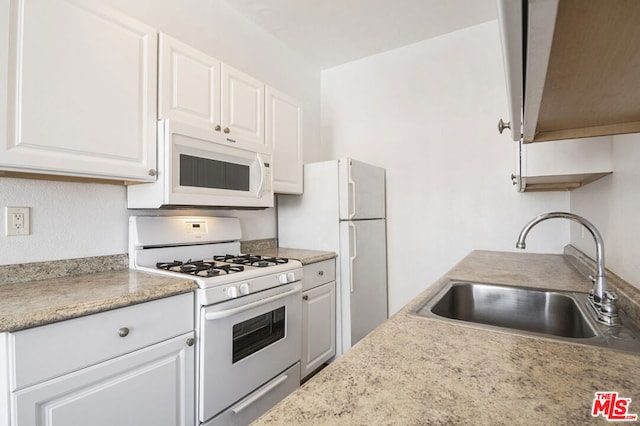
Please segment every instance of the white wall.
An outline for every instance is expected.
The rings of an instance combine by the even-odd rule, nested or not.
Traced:
[[[84,0],[88,2],[105,3],[155,27],[297,98],[303,103],[304,113],[303,121],[305,144],[305,157],[311,161],[319,158],[319,119],[320,73],[287,47],[243,17],[221,0]],[[32,206],[33,235],[25,237],[7,237],[0,231],[0,264],[7,264],[114,254],[127,252],[127,227],[126,188],[107,185],[51,182],[0,177],[0,223],[4,224],[5,206]],[[243,228],[243,239],[276,238],[276,224],[274,208],[261,211],[207,211],[198,213],[240,216]],[[172,210],[171,214],[192,213]]]
[[[605,241],[605,253],[606,267],[636,286],[640,289],[640,241],[638,227],[638,217],[640,210],[640,134],[614,136],[612,145],[613,163],[613,174],[572,192],[570,198],[571,211],[588,219],[598,228]],[[583,233],[580,226],[574,224],[571,228],[571,243],[588,254],[595,256],[595,245],[589,233]]]
[[[348,156],[387,168],[387,216],[390,311],[396,311],[473,249],[513,250],[519,231],[526,222],[540,213],[570,208],[568,193],[516,193],[509,178],[515,167],[515,145],[508,137],[497,133],[497,119],[507,116],[507,102],[497,22],[494,21],[353,62],[322,72],[322,144],[326,147],[325,158]],[[569,240],[569,224],[559,221],[547,223],[532,231],[527,241],[529,252],[559,252]]]
[[[127,229],[126,192],[123,187],[112,185],[87,184],[20,179],[0,178],[0,189],[2,208],[0,215],[4,224],[5,206],[31,206],[31,236],[4,236],[4,227],[0,236],[0,265],[19,263],[123,253],[127,251]]]

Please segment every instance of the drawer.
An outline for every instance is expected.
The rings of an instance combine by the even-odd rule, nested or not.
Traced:
[[[16,332],[10,335],[10,354],[12,361],[11,390],[20,389],[133,351],[194,330],[194,305],[193,292],[180,295],[113,310]]]
[[[303,292],[319,285],[327,283],[335,280],[335,259],[331,259],[315,263],[304,265],[303,270]]]
[[[204,426],[228,426],[245,425],[249,424],[266,412],[289,394],[298,388],[300,383],[300,363],[296,363],[291,367],[244,398],[203,425]]]

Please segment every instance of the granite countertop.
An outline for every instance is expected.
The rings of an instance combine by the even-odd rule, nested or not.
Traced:
[[[602,417],[592,418],[591,410],[595,391],[617,391],[620,397],[632,399],[628,412],[640,414],[640,356],[632,354],[538,337],[527,337],[507,331],[490,331],[476,326],[408,315],[411,310],[448,278],[581,291],[587,292],[591,284],[572,268],[562,255],[548,255],[475,251],[466,257],[439,281],[420,295],[351,349],[256,421],[256,425],[302,424],[321,425],[347,424],[351,425],[496,424],[568,424],[607,423]]]
[[[91,314],[192,291],[198,286],[191,280],[176,278],[125,269],[45,279],[35,281],[0,284],[0,332],[10,332]]]
[[[335,252],[312,250],[278,247],[266,249],[257,250],[251,254],[267,256],[280,257],[290,259],[298,260],[304,265],[318,262],[335,258],[336,254]]]

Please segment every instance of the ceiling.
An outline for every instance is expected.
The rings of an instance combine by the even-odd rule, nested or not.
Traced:
[[[497,15],[495,0],[225,0],[229,5],[310,61],[323,69],[406,45],[495,19]]]

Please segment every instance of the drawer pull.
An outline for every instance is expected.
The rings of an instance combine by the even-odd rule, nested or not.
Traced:
[[[309,297],[308,295],[303,295],[302,299],[306,301],[310,298]]]
[[[129,334],[130,330],[128,327],[123,327],[118,330],[118,335],[121,337],[125,337]]]
[[[318,275],[321,276],[325,275],[324,274],[324,272],[325,271],[322,270],[318,271]]]
[[[268,394],[276,388],[283,383],[287,381],[288,377],[285,373],[283,375],[269,383],[262,388],[257,391],[246,399],[235,406],[231,408],[231,412],[236,415],[237,415],[252,405],[257,401],[263,397]]]
[[[194,345],[194,338],[188,338],[186,341],[187,346],[191,346],[190,347]]]

